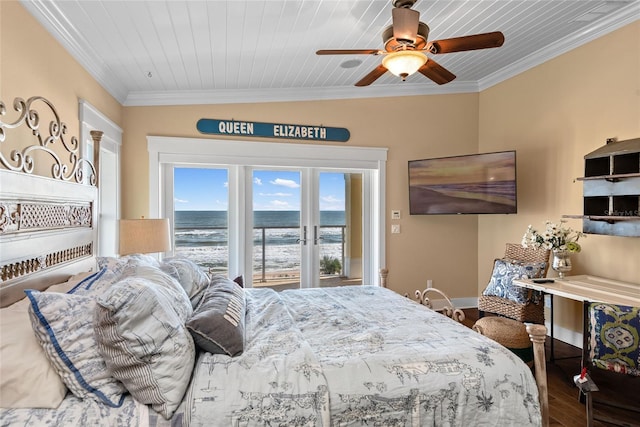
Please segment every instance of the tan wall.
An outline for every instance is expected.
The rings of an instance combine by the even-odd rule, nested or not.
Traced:
[[[196,131],[196,121],[201,118],[234,119],[238,120],[308,124],[322,123],[326,126],[347,127],[352,137],[345,145],[358,146],[389,147],[387,174],[387,220],[389,224],[391,208],[402,210],[401,233],[392,235],[387,231],[387,263],[390,287],[400,293],[411,292],[431,279],[454,297],[473,296],[476,292],[477,257],[476,252],[477,220],[474,216],[462,217],[451,216],[409,217],[408,209],[407,161],[413,159],[472,153],[477,151],[478,94],[408,97],[310,102],[159,107],[126,107],[124,115],[123,168],[123,218],[132,218],[149,215],[147,135],[204,137]]]
[[[347,249],[347,255],[352,258],[362,259],[362,231],[363,223],[362,219],[363,209],[362,202],[363,194],[362,187],[363,183],[362,174],[350,174],[350,212],[348,215],[348,223],[350,237]]]
[[[478,291],[483,289],[490,275],[493,258],[501,255],[505,242],[519,242],[528,224],[541,228],[546,219],[559,221],[563,214],[582,214],[582,183],[574,179],[584,175],[584,155],[605,144],[607,138],[616,137],[620,140],[640,137],[640,23],[638,21],[480,93],[480,120],[479,143],[480,152],[516,148],[518,159],[518,214],[511,216],[483,216],[479,217]],[[591,274],[640,284],[640,238],[591,235],[581,241],[583,252],[572,257],[574,267],[571,274]],[[560,302],[556,312],[560,322],[579,330],[579,305]],[[581,220],[569,220],[569,226],[581,229]]]
[[[18,1],[2,1],[0,3],[0,98],[6,105],[7,113],[3,120],[14,121],[20,115],[12,109],[13,101],[16,97],[27,99],[33,96],[41,96],[53,103],[62,121],[67,124],[68,130],[66,140],[70,141],[71,136],[79,137],[78,102],[81,98],[87,100],[117,124],[121,124],[122,106],[102,88],[74,59],[23,7]],[[42,117],[40,128],[42,132],[48,134],[49,117]],[[1,148],[3,153],[8,153],[14,140],[8,138]],[[24,146],[35,143],[35,139],[31,136],[28,140],[20,142]],[[29,135],[28,132],[20,135]]]

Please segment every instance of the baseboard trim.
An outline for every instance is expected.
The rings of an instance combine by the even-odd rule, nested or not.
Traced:
[[[465,309],[473,308],[477,308],[478,306],[478,298],[474,297],[468,297],[466,298],[454,298],[453,297],[452,302],[456,308]]]
[[[583,342],[583,337],[581,332],[577,332],[566,328],[560,327],[556,325],[554,328],[554,337],[555,339],[574,346],[582,350]],[[546,320],[545,325],[548,330],[548,336],[551,336],[550,322]]]

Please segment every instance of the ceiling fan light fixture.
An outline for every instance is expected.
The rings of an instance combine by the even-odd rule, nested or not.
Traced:
[[[427,61],[428,57],[423,53],[411,50],[404,50],[391,53],[385,56],[382,61],[383,66],[389,70],[393,74],[399,77],[404,81],[408,76],[413,74],[419,70]]]

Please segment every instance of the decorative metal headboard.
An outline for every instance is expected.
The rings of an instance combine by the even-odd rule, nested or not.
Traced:
[[[55,179],[68,180],[75,178],[76,183],[84,183],[85,170],[83,166],[89,169],[89,184],[97,185],[96,170],[92,162],[80,156],[80,145],[76,137],[71,137],[70,144],[64,139],[67,132],[67,124],[61,121],[55,108],[51,102],[41,96],[34,96],[25,101],[21,98],[15,98],[13,105],[14,110],[19,113],[19,117],[12,123],[6,123],[0,120],[0,143],[4,142],[6,137],[6,130],[18,128],[25,123],[38,140],[38,144],[27,146],[21,150],[13,149],[8,160],[0,150],[0,162],[6,169],[33,174],[35,163],[32,153],[38,151],[48,153],[54,162],[51,171],[51,177]],[[54,118],[49,125],[49,135],[44,138],[40,131],[40,116],[37,110],[31,108],[35,102],[43,102],[53,113]],[[69,164],[65,163],[51,147],[58,139],[69,154]],[[6,114],[6,108],[4,102],[0,101],[0,118]]]
[[[95,247],[97,214],[97,167],[88,159],[81,157],[81,147],[76,136],[66,141],[67,125],[61,121],[53,104],[43,97],[35,96],[25,101],[21,98],[14,99],[13,108],[19,115],[14,122],[6,122],[2,120],[6,114],[5,104],[0,101],[0,149],[11,131],[25,125],[36,139],[38,143],[11,150],[9,157],[0,151],[0,245],[0,307],[23,297],[22,289],[28,287],[41,289],[72,274],[92,268]],[[40,131],[40,114],[35,107],[42,105],[48,110],[43,112],[53,117],[48,128],[48,136]],[[36,160],[43,160],[51,159],[50,177],[35,175]],[[94,142],[94,160],[98,163],[99,146],[102,131],[90,131]],[[45,171],[48,164],[38,166],[38,172]],[[46,153],[45,157],[35,156],[36,153]]]

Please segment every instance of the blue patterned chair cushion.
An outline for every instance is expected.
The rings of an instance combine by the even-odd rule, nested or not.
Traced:
[[[486,296],[496,296],[508,299],[521,304],[531,303],[537,304],[542,300],[542,295],[539,291],[534,291],[512,284],[513,279],[539,278],[544,276],[546,269],[546,262],[533,263],[504,259],[496,259],[490,281],[483,293]]]
[[[634,376],[640,376],[640,308],[627,306],[598,303],[590,303],[588,309],[589,338],[588,342],[589,358],[596,367]]]

